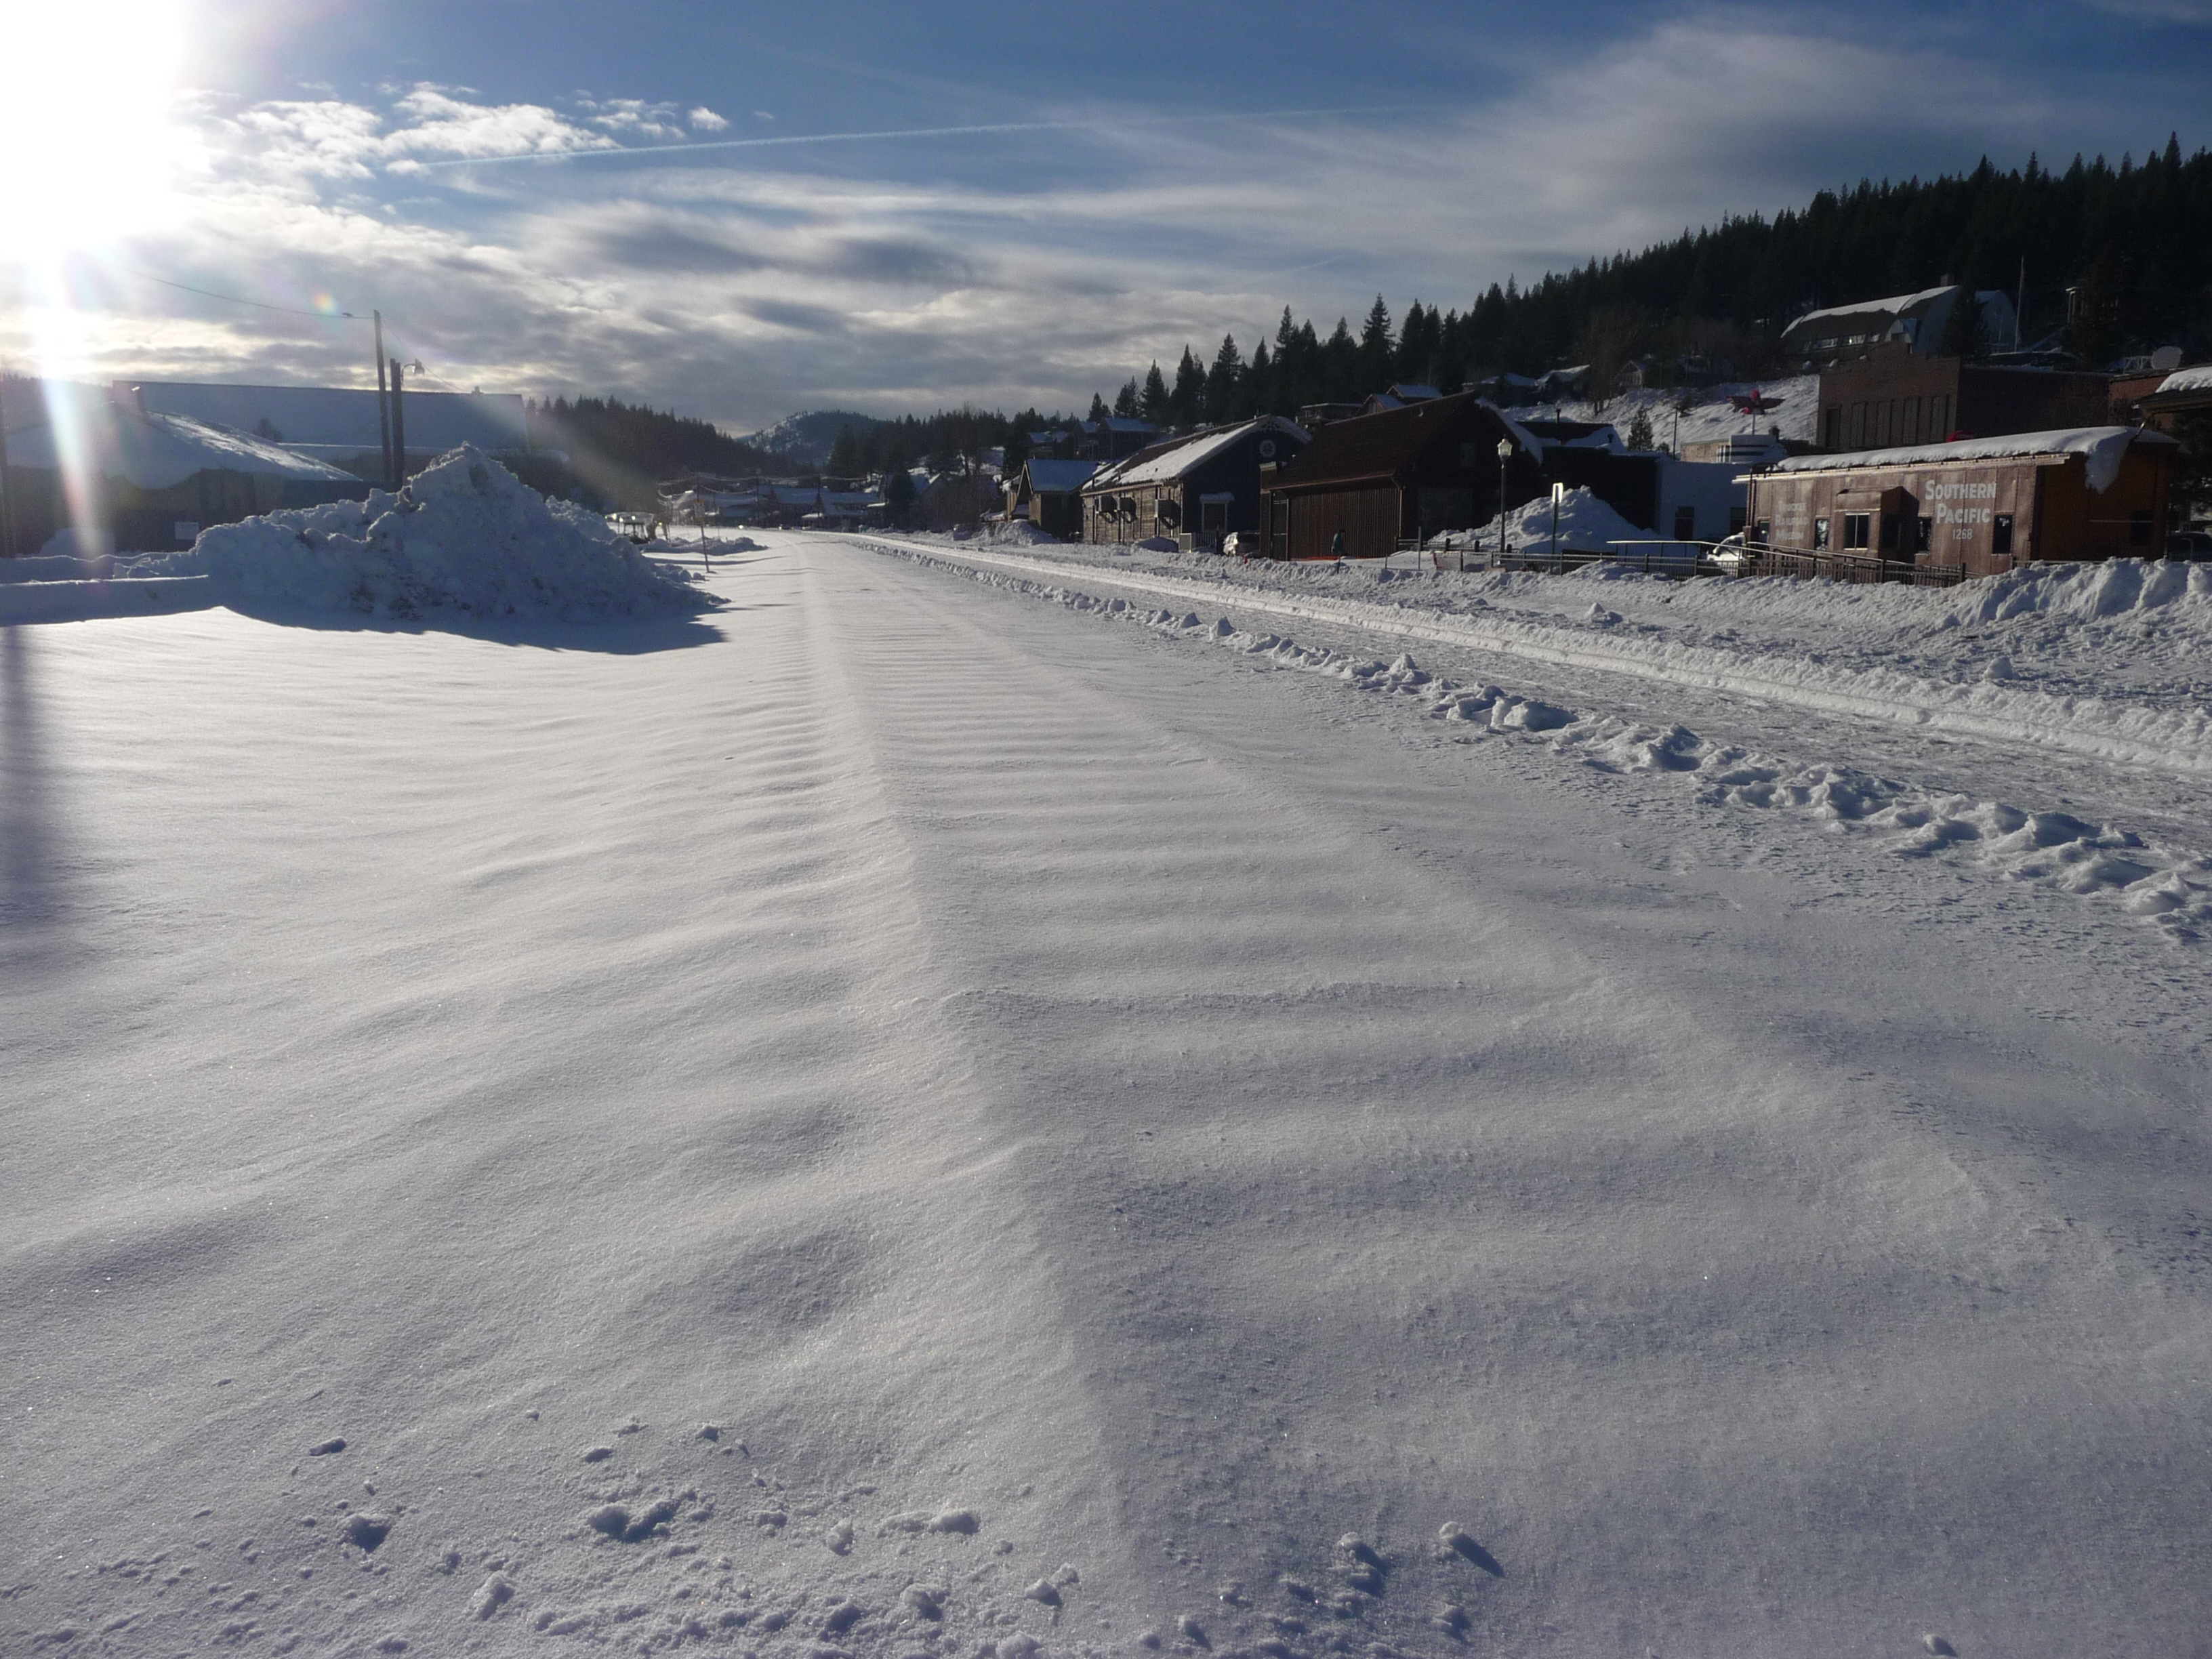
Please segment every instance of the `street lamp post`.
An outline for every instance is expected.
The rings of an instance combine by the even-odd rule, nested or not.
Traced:
[[[1497,453],[1500,464],[1500,485],[1498,506],[1498,521],[1500,528],[1499,562],[1503,565],[1507,550],[1507,465],[1516,448],[1510,439],[1501,439],[1497,445]]]

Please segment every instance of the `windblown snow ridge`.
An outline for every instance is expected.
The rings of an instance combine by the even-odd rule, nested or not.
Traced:
[[[1239,629],[1224,617],[1208,622],[1193,610],[1142,606],[935,555],[895,544],[869,541],[871,549],[992,586],[1182,637],[1197,638],[1283,667],[1335,678],[1358,690],[1415,700],[1431,718],[1459,725],[1470,736],[1512,735],[1543,740],[1553,753],[1616,774],[1680,774],[1697,787],[1705,805],[1807,811],[1840,828],[1871,834],[1897,856],[1943,856],[1998,877],[2117,902],[2127,915],[2149,921],[2176,943],[2194,942],[2212,922],[2212,855],[2157,844],[2133,832],[2057,811],[2034,811],[1961,793],[1925,788],[1842,765],[1791,763],[1736,745],[1709,741],[1680,724],[1660,727],[1601,714],[1582,714],[1490,684],[1469,687],[1423,668],[1404,653],[1387,662],[1298,644],[1289,637]]]
[[[1735,641],[1725,629],[1698,639],[1624,618],[1601,604],[1572,618],[1491,600],[1567,579],[1510,574],[1411,579],[1411,573],[1381,572],[1372,597],[1312,591],[1342,583],[1340,566],[1253,573],[1221,566],[1204,578],[1151,571],[1083,568],[1082,580],[1165,599],[1214,603],[1231,587],[1239,609],[1300,620],[1389,632],[1407,639],[1735,695],[2032,749],[2051,750],[2191,775],[2212,775],[2212,711],[2192,696],[2183,702],[2048,690],[2018,678],[2002,656],[1987,659],[1975,678],[1948,678],[1871,659],[1866,650],[1781,649]],[[2054,622],[2166,613],[2186,630],[2167,655],[2196,660],[2197,635],[2212,644],[2212,569],[2160,562],[2117,562],[2103,566],[2040,569],[1960,590],[1844,588],[1838,596],[1786,579],[1728,584],[1668,585],[1689,612],[1793,604],[1802,614],[1827,600],[1882,612],[1886,635],[1908,627],[1923,638],[2025,617]],[[1066,565],[1036,556],[963,550],[956,558],[1048,580],[1066,574]],[[1602,572],[1581,580],[1652,581],[1624,573]]]

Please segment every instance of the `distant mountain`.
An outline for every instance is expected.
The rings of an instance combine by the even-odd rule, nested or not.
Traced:
[[[818,467],[825,462],[841,429],[849,427],[858,438],[884,423],[876,418],[854,412],[835,410],[794,414],[763,430],[748,435],[744,441],[761,450],[787,456],[811,466]]]

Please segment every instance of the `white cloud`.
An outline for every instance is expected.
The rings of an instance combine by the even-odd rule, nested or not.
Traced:
[[[700,106],[691,110],[686,117],[692,128],[699,131],[715,132],[726,130],[731,125],[727,119],[709,108]]]
[[[139,268],[222,291],[271,296],[331,290],[348,310],[383,309],[401,345],[455,384],[642,397],[748,428],[825,402],[883,410],[963,402],[1072,408],[1188,342],[1205,353],[1232,330],[1248,352],[1286,302],[1326,327],[1375,293],[1463,305],[1486,284],[1663,239],[1730,212],[1776,209],[1858,176],[1967,167],[1988,147],[2001,160],[2124,143],[2154,111],[2066,105],[1936,52],[1784,32],[1738,15],[1669,23],[1578,64],[1540,70],[1502,100],[1380,124],[1338,119],[1176,125],[1099,108],[1106,129],[1068,139],[1043,186],[1018,165],[921,181],[854,172],[855,149],[817,173],[803,148],[757,153],[742,164],[675,155],[423,172],[425,161],[640,149],[716,128],[673,104],[580,97],[562,106],[485,104],[447,87],[408,88],[376,109],[331,100],[196,107],[185,221],[137,252]],[[119,282],[112,316],[88,331],[88,374],[360,380],[368,354],[340,329],[207,306]],[[0,297],[0,348],[22,314]]]

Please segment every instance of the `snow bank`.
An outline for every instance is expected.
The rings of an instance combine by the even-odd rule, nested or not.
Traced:
[[[205,574],[229,599],[270,600],[416,619],[437,611],[542,621],[591,622],[702,609],[714,601],[645,556],[596,514],[539,495],[473,446],[463,446],[439,459],[394,494],[374,490],[367,500],[276,513],[204,532],[191,550],[164,562],[169,574]]]
[[[1653,532],[1632,525],[1587,488],[1569,490],[1559,507],[1557,532],[1559,548],[1600,553],[1635,550],[1612,547],[1616,541],[1653,541]],[[1515,547],[1541,546],[1548,550],[1553,535],[1550,498],[1545,496],[1507,513],[1507,533]],[[1498,546],[1498,524],[1495,519],[1477,530],[1445,532],[1430,539],[1430,547],[1477,550]]]
[[[2088,623],[2133,613],[2172,610],[2203,624],[2212,624],[2212,565],[2183,562],[2117,560],[2092,564],[2035,564],[1984,581],[1941,592],[1948,601],[1942,617],[1955,625],[1976,625],[2030,617]]]

